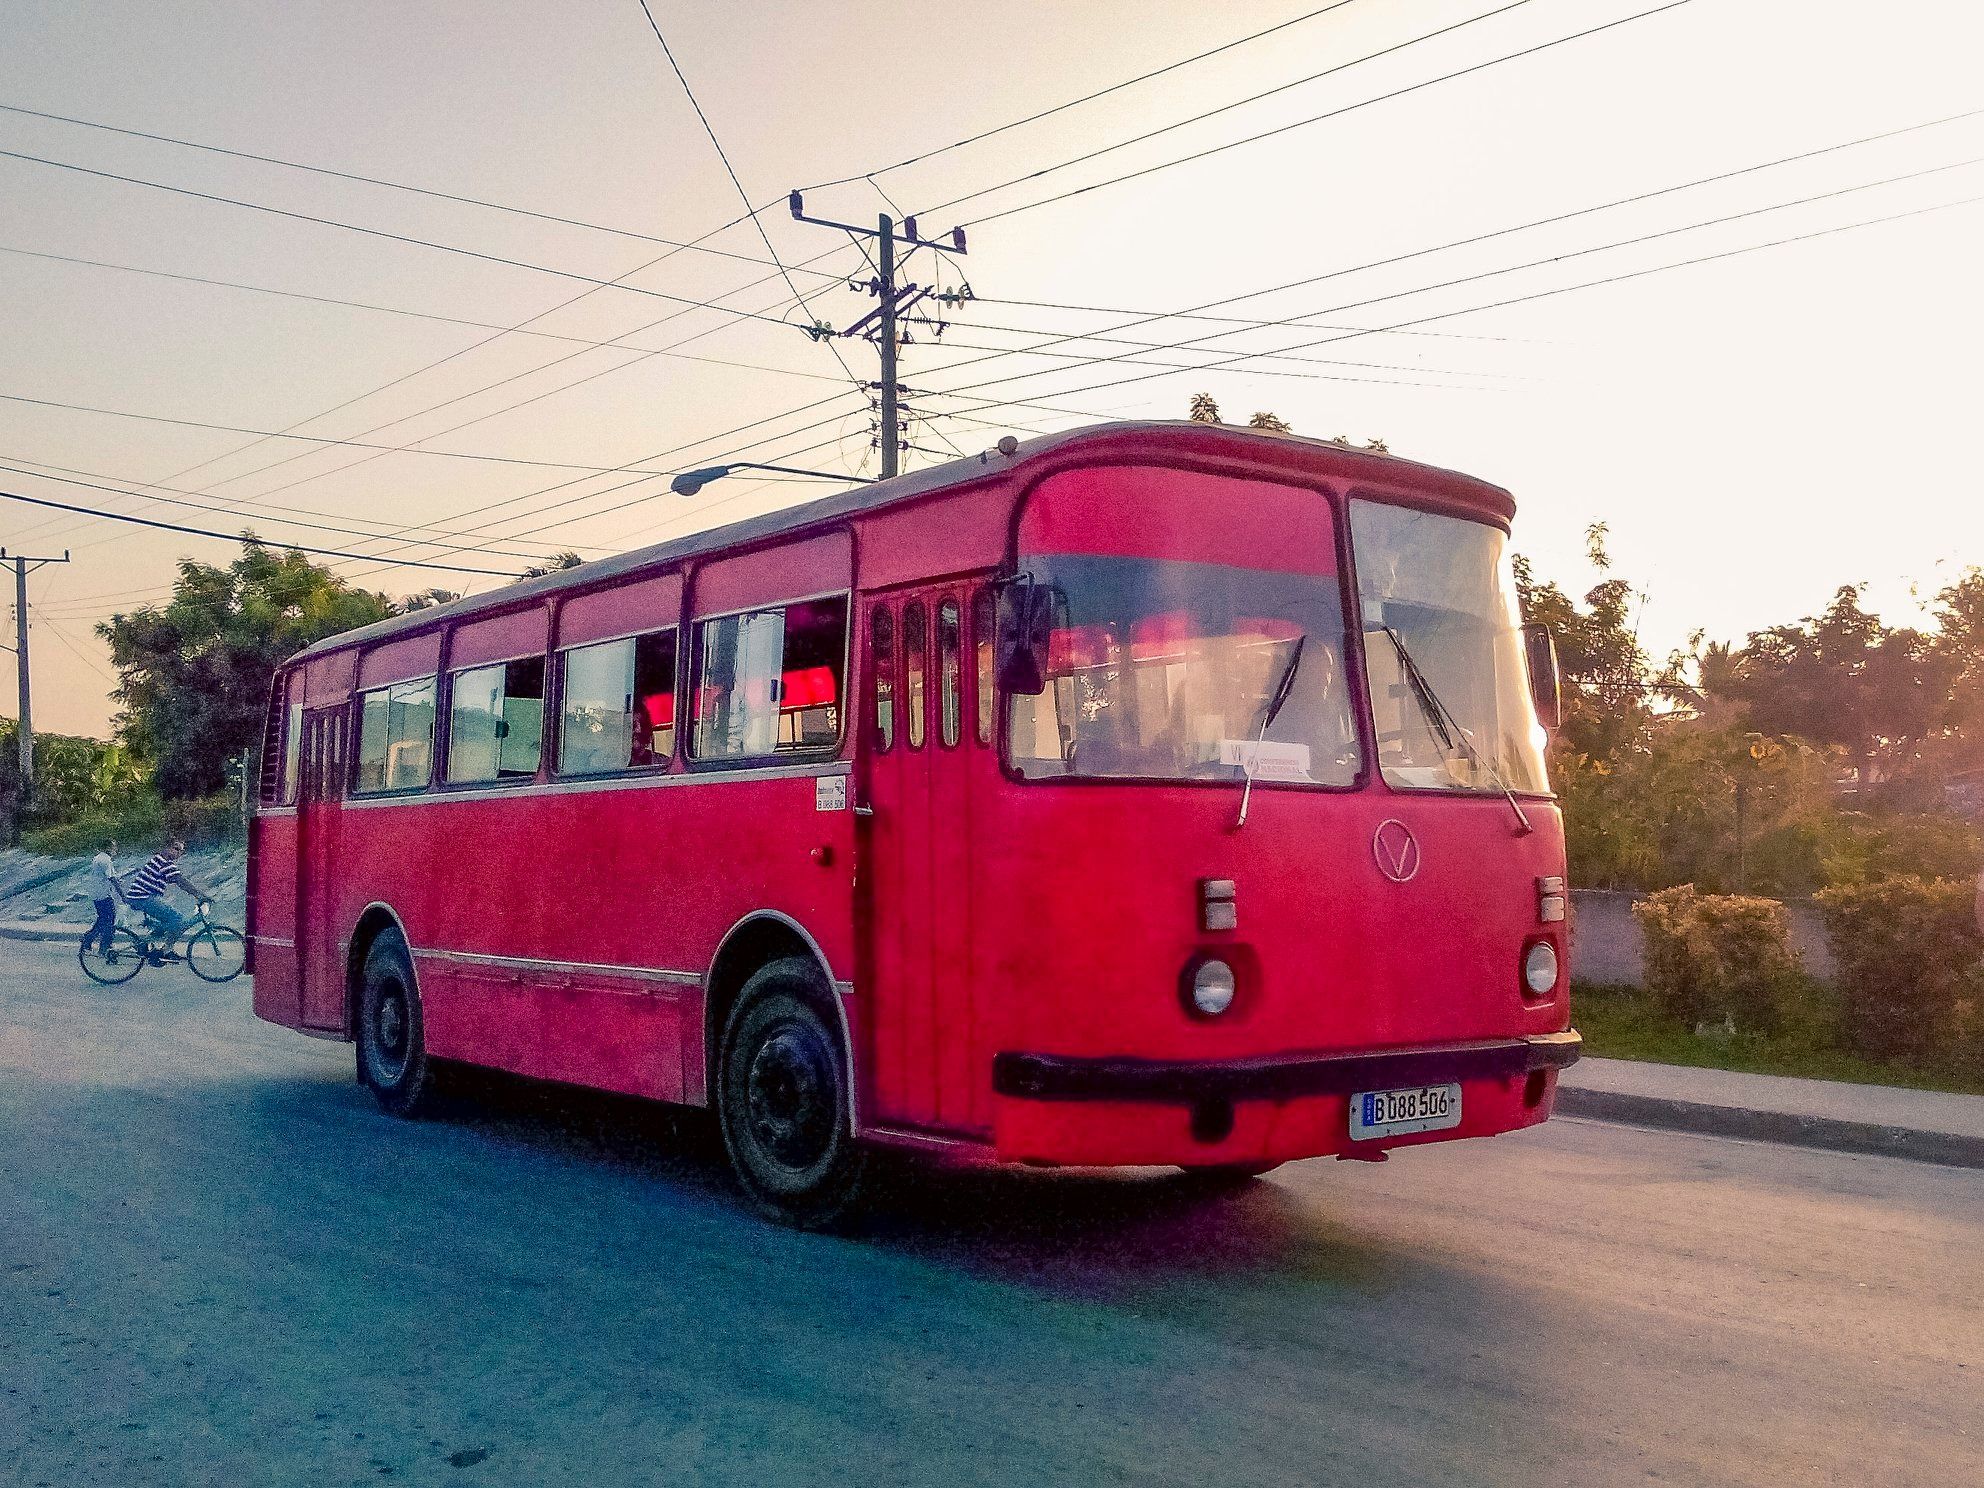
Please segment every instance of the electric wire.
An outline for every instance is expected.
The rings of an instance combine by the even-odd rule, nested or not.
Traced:
[[[749,217],[751,223],[792,295],[814,325],[820,323],[774,247],[761,219],[760,209],[754,208],[715,130],[661,30],[646,0],[638,0],[641,10],[706,134]],[[859,382],[832,339],[828,339],[826,344],[850,382],[858,386]]]
[[[1544,289],[1481,304],[1436,313],[1396,323],[1396,327],[1419,325],[1513,306],[1588,289],[1626,282],[1673,270],[1730,259],[1778,247],[1813,241],[1852,231],[1916,218],[1947,210],[1984,203],[1984,196],[1974,196],[1815,230],[1576,283]],[[1068,397],[1178,374],[1158,371],[1060,390],[1053,396]],[[976,412],[1004,405],[1005,400],[986,399],[971,411]],[[1355,331],[1331,340],[1344,340],[1375,332]],[[1014,399],[1012,406],[1035,407],[1041,406]],[[1308,345],[1331,344],[1325,340]]]
[[[1270,129],[969,220],[966,226],[977,226],[1076,197],[1251,144],[1417,92],[1682,7],[1693,0],[1667,0],[1663,4],[1464,67],[1369,98]],[[933,213],[1009,186],[1033,180],[1166,131],[1159,130],[1099,149],[930,208]],[[1409,45],[1503,13],[1528,0],[1516,0],[1512,4],[1400,44]],[[1370,56],[1380,56],[1399,49],[1395,46]],[[1356,63],[1352,62],[1331,70],[1337,72]]]
[[[301,441],[321,446],[343,446],[392,453],[412,453],[434,457],[544,468],[579,470],[595,473],[613,473],[628,467],[591,465],[583,462],[553,461],[461,451],[435,450],[414,446],[393,446],[373,444],[361,440],[297,434],[198,420],[0,392],[0,401],[177,426]]]
[[[792,328],[790,322],[714,305],[708,302],[504,256],[320,216],[89,167],[9,149],[0,149],[0,157],[15,159],[287,218],[336,228],[378,238],[431,249],[589,284],[597,288],[613,288],[698,309],[719,309],[726,314]]]
[[[870,171],[813,184],[802,189],[809,192],[865,180],[874,185],[874,179],[1007,132],[1164,75],[1326,15],[1353,2],[1349,0],[1335,2],[1177,61],[1012,121],[967,136]]]
[[[0,491],[0,499],[46,508],[62,510],[103,520],[210,538],[231,543],[244,541],[241,533],[232,534],[118,512],[89,507],[11,492]],[[401,566],[506,578],[519,577],[515,572],[461,566],[435,561],[379,558],[380,562]],[[317,556],[336,558],[368,557],[338,550],[288,543],[270,543],[265,545]]]
[[[0,102],[1,111],[180,147],[388,189],[430,198],[667,246],[751,264],[769,266],[769,260],[703,245],[700,240],[686,242],[652,234],[353,172],[311,164],[63,114]],[[808,270],[819,278],[834,279],[835,275]]]
[[[1102,329],[1106,334],[1171,319],[1216,319],[1202,316],[1202,312],[1440,253],[1555,224],[1777,167],[1977,117],[1984,109],[1973,109],[1729,170],[1405,252],[1363,262],[1263,288],[1230,295],[1173,312],[1121,312],[1138,318]],[[1250,329],[1273,329],[1313,320],[1325,310],[1272,320],[1249,320],[1240,323]],[[1154,345],[1170,350],[1185,349],[1240,332],[1236,330]],[[1053,336],[1029,349],[1042,350],[1083,338],[1075,335]],[[1381,327],[1343,327],[1356,334],[1395,334]],[[974,363],[969,361],[946,369],[955,370]]]

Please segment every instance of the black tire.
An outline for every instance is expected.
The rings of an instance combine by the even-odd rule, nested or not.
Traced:
[[[383,1111],[408,1120],[419,1115],[433,1094],[434,1074],[425,1050],[423,1018],[413,964],[406,943],[397,930],[382,931],[370,947],[364,963],[358,1001],[356,1038],[358,1079],[370,1089]]]
[[[226,926],[205,925],[189,936],[185,946],[185,959],[190,969],[203,980],[215,983],[226,982],[240,975],[245,965],[245,942],[239,933]]]
[[[767,1218],[801,1229],[826,1229],[842,1224],[859,1204],[869,1157],[853,1138],[849,1066],[828,991],[813,962],[791,957],[764,966],[748,980],[726,1024],[720,1050],[714,1101],[729,1162],[748,1203]]]
[[[110,933],[108,950],[100,946],[78,944],[78,962],[90,978],[104,985],[117,985],[127,982],[136,976],[146,962],[144,941],[130,930],[118,927]]]

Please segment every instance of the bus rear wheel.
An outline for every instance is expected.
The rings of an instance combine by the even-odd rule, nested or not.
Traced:
[[[382,932],[369,948],[363,967],[358,1009],[357,1060],[359,1077],[387,1113],[406,1119],[420,1114],[432,1095],[435,1077],[425,1050],[422,1014],[412,960],[404,939],[395,929]]]
[[[853,1140],[847,1059],[831,1015],[830,995],[810,961],[787,957],[763,967],[747,981],[727,1022],[721,1045],[715,1102],[727,1155],[746,1200],[764,1216],[801,1229],[824,1229],[842,1223],[859,1202],[868,1158]]]

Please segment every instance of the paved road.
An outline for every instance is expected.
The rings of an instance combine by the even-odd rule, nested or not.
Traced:
[[[1192,1200],[1163,1178],[980,1173],[932,1180],[893,1200],[865,1242],[789,1234],[746,1217],[729,1201],[705,1131],[640,1106],[485,1080],[440,1121],[394,1124],[350,1081],[350,1051],[254,1023],[243,984],[209,989],[176,969],[113,991],[86,986],[61,948],[0,942],[0,1476],[24,1484],[830,1484],[1563,1484],[1970,1484],[1984,1481],[1984,1173],[1563,1121],[1538,1132],[1412,1154],[1383,1166],[1309,1162],[1224,1200]]]

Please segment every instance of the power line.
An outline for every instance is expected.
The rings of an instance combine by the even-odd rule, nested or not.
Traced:
[[[705,247],[700,240],[686,242],[632,230],[349,171],[324,167],[138,129],[0,102],[2,111],[175,146],[403,192],[652,243],[756,265],[766,265],[769,261],[721,249]],[[838,276],[811,270],[820,278],[832,279]]]
[[[1328,325],[1316,322],[1271,320],[1259,318],[1209,315],[1185,311],[1161,311],[1040,301],[991,296],[973,296],[983,304],[1117,316],[1139,317],[1138,324],[1169,319],[1180,319],[1222,323],[1245,327],[1280,327],[1301,324],[1319,329],[1356,330],[1371,328],[1344,325]],[[1447,332],[1413,332],[1408,334],[1447,339],[1489,342],[1511,342],[1519,338]],[[1261,290],[1233,298],[1251,298],[1276,292],[1272,290]]]
[[[1211,147],[971,220],[967,225],[975,226],[1079,196],[1263,140],[1482,71],[1515,60],[1678,8],[1692,0],[1667,0],[1664,4],[1465,67],[1370,98],[1239,139]],[[1515,0],[1512,4],[1400,44],[1406,46],[1499,14],[1528,0]],[[1096,157],[1108,150],[1097,150],[1002,184],[1014,185]],[[1001,186],[970,194],[977,198]],[[1146,135],[1122,143],[1127,145],[1152,136]]]
[[[1338,0],[1330,4],[1131,78],[1094,91],[1016,120],[987,129],[868,172],[818,183],[801,189],[808,192],[832,187],[891,173],[1012,130],[1175,71],[1315,19],[1350,4],[1354,0]]]
[[[205,537],[232,543],[244,542],[242,535],[227,533],[14,493],[0,491],[0,499],[70,512],[98,519]],[[265,545],[317,556],[336,558],[376,557],[376,561],[401,566],[513,579],[520,576],[512,572],[466,567],[436,562],[383,558],[291,543],[271,543]]]
[[[792,328],[791,323],[768,316],[724,308],[706,300],[698,300],[522,260],[305,213],[102,170],[12,150],[0,149],[0,156],[97,177],[339,229],[589,284],[597,288],[613,288],[698,309],[718,309],[726,314]]]
[[[253,515],[228,506],[210,505],[186,499],[185,495],[160,495],[153,491],[133,491],[126,486],[108,485],[79,477],[99,474],[99,480],[117,479],[94,472],[76,470],[30,461],[15,462],[19,457],[0,457],[0,469],[23,475],[140,499],[146,501],[233,516],[249,517]],[[366,532],[360,529],[310,521],[295,517],[265,517],[265,521],[368,539],[377,539],[381,534]],[[452,552],[480,551],[499,556],[535,561],[548,555],[542,553],[514,552],[481,547],[470,549],[434,539],[415,539],[417,545]],[[64,472],[56,477],[44,474],[50,470]]]
[[[1104,329],[1112,333],[1167,319],[1198,319],[1201,312],[1249,299],[1254,299],[1507,236],[1792,163],[1978,116],[1983,110],[1971,110],[1750,165],[1421,248],[1214,300],[1173,312],[1122,312],[1139,318]],[[1288,327],[1346,307],[1338,306],[1276,320],[1246,321],[1244,326],[1263,329]],[[1186,349],[1239,333],[1233,330],[1161,344],[1163,350]],[[1075,335],[1054,336],[1026,350],[1041,350],[1085,338]],[[1395,333],[1387,327],[1342,328],[1351,334],[1331,340],[1363,335]],[[1279,348],[1275,354],[1329,343],[1321,341]],[[994,358],[982,357],[944,370],[952,371]]]
[[[1984,203],[1982,195],[1835,226],[1635,270],[1402,321],[1385,330],[1420,325],[1512,306],[1596,287],[1629,281],[1668,271],[1738,257],[1776,247],[1811,241],[1858,229],[1910,219],[1960,207]],[[1159,371],[1061,390],[1054,396],[1067,397],[1177,374]],[[1375,332],[1360,331],[1304,345],[1322,345]],[[1004,405],[1003,400],[985,399],[973,412]],[[1221,364],[1210,364],[1196,371],[1213,370]],[[1013,406],[1036,407],[1041,405],[1016,402]],[[1246,353],[1229,360],[1245,360]]]
[[[31,615],[39,617],[41,622],[66,648],[89,668],[107,681],[116,683],[118,679],[85,653],[60,624],[39,604],[30,604],[29,611]]]
[[[158,415],[0,392],[0,400],[30,405],[187,427],[301,441],[317,445],[345,446],[389,453],[411,453],[445,458],[546,468],[583,470],[594,473],[613,473],[627,467],[604,467],[575,462],[541,460],[457,451],[432,450],[413,446],[395,446],[372,444],[360,440],[298,434]]]
[[[646,0],[638,0],[642,12],[716,153],[767,252],[790,292],[811,321],[817,324],[817,319],[774,247],[761,219],[760,209],[754,208],[719,138],[667,42]],[[828,340],[829,348],[851,384],[860,385],[835,344]]]
[[[664,460],[690,449],[837,402],[853,393],[851,389],[834,393],[823,398],[670,448],[652,453],[636,463],[645,464]],[[451,522],[481,515],[558,491],[594,478],[590,476],[581,476],[495,502],[453,513],[442,520]],[[651,479],[645,475],[600,490],[583,493],[550,504],[527,515],[537,515],[604,496]],[[485,541],[515,541],[529,532],[494,534]],[[491,522],[466,530],[464,536],[485,530],[496,523]],[[577,518],[570,518],[549,525],[553,527],[567,525]],[[837,422],[843,415],[836,415],[824,422]]]
[[[1412,387],[1458,391],[1489,392],[1497,389],[1476,384],[1446,383],[1301,371],[1285,368],[1250,367],[1246,375],[1384,386]],[[1219,363],[1166,363],[1126,353],[1107,358],[1108,362],[1128,365],[1159,366],[1182,372]],[[1013,354],[1076,362],[1091,366],[1097,364],[1097,358],[1077,353],[1015,349]],[[952,340],[941,344],[960,349],[1000,353],[1005,349]],[[1276,353],[1249,353],[1251,360],[1272,360]],[[1454,376],[1481,376],[1490,374],[1444,373],[1441,368],[1424,370]]]
[[[705,364],[839,382],[828,374],[803,372],[769,365],[623,344],[624,338],[607,341],[561,333],[528,329],[531,321],[510,326],[432,312],[316,294],[213,277],[174,272],[81,257],[0,245],[0,253],[215,287],[219,287],[325,305],[357,309],[432,322],[558,341],[591,349],[621,349]]]

